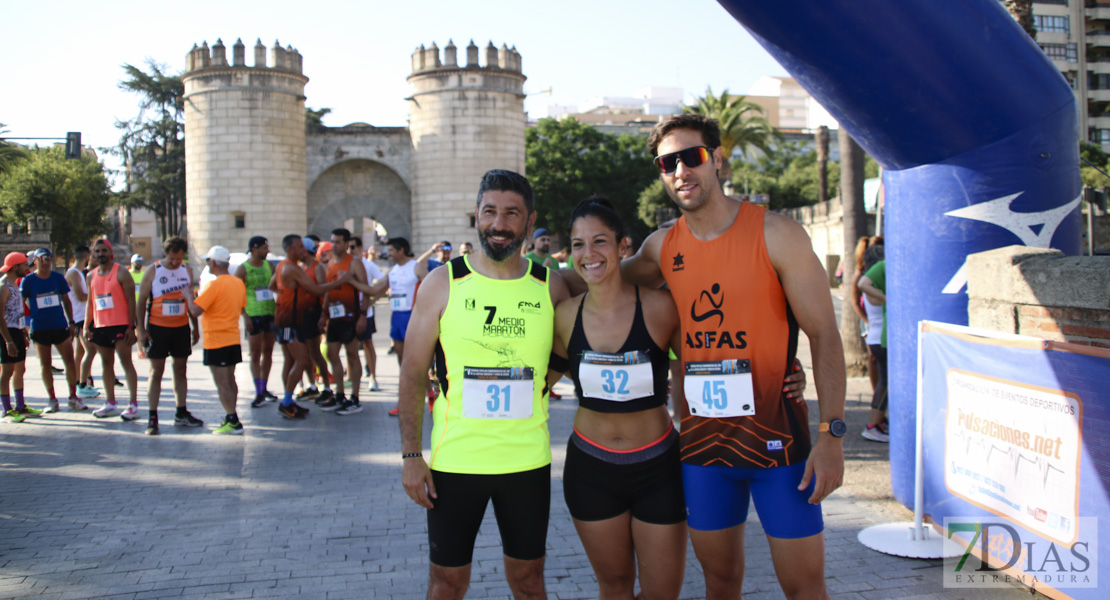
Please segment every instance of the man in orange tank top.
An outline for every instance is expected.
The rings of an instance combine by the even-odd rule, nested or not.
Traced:
[[[657,286],[668,283],[681,318],[683,386],[674,385],[680,415],[683,473],[691,539],[705,575],[707,599],[739,598],[744,574],[744,530],[749,500],[753,498],[768,537],[779,582],[788,597],[827,598],[824,580],[824,536],[819,503],[842,483],[845,385],[846,376],[842,348],[826,275],[802,227],[785,217],[723,195],[717,172],[724,161],[717,122],[699,115],[678,115],[656,126],[648,141],[665,188],[683,214],[674,227],[652,233],[634,256],[622,262],[622,275],[632,283]],[[811,443],[806,404],[787,398],[782,385],[793,360],[798,326],[811,342],[820,424],[816,441]]]
[[[187,387],[186,368],[191,349],[199,340],[200,332],[196,318],[186,310],[183,290],[192,288],[193,278],[191,269],[183,264],[188,242],[180,237],[171,237],[163,242],[164,258],[146,270],[140,283],[139,300],[137,307],[137,326],[139,342],[150,362],[150,374],[148,378],[148,404],[149,410],[147,435],[157,435],[159,431],[158,408],[160,399],[162,378],[167,357],[172,357],[172,375],[176,408],[174,425],[181,427],[201,427],[204,423],[190,414],[186,405]]]
[[[363,333],[366,326],[366,313],[371,299],[369,295],[360,296],[352,284],[346,283],[324,295],[323,313],[320,319],[321,329],[325,329],[328,346],[328,359],[331,365],[336,391],[334,403],[320,404],[321,410],[343,416],[356,414],[362,410],[358,397],[362,371],[359,349],[360,343],[357,336]],[[333,257],[327,268],[326,278],[329,283],[335,281],[345,273],[350,273],[352,280],[368,290],[365,268],[361,260],[349,254],[350,231],[344,228],[338,228],[332,231],[331,238]],[[351,394],[349,398],[344,395],[344,377],[351,382]],[[348,362],[346,372],[340,359],[340,351],[345,348]]]
[[[124,371],[129,393],[130,404],[126,410],[119,409],[115,400],[114,386],[109,384],[104,385],[106,404],[92,414],[99,419],[119,415],[123,420],[131,421],[139,418],[137,399],[137,374],[132,361],[131,349],[136,340],[135,328],[136,300],[134,280],[128,271],[121,269],[119,264],[113,262],[113,249],[106,239],[98,239],[93,247],[93,256],[98,266],[88,274],[89,293],[87,298],[85,335],[96,347],[102,363],[102,374],[105,382],[115,382],[115,357],[117,356]]]

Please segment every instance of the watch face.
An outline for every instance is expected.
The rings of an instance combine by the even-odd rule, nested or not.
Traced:
[[[837,419],[833,419],[829,424],[829,430],[832,435],[836,437],[842,437],[846,434],[847,430],[846,424],[843,420]]]

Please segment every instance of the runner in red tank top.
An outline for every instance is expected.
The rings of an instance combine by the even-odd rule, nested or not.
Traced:
[[[724,196],[716,174],[724,161],[717,122],[699,115],[678,115],[656,126],[648,140],[665,188],[683,214],[675,228],[653,232],[636,255],[622,263],[622,273],[630,282],[642,285],[670,284],[681,321],[685,401],[680,403],[684,485],[691,538],[705,574],[707,598],[738,598],[743,580],[743,538],[749,499],[754,497],[777,566],[780,583],[790,596],[825,597],[823,524],[818,503],[842,483],[843,465],[845,370],[842,348],[826,275],[803,229],[790,219]],[[797,326],[810,338],[821,431],[810,449],[806,409],[782,395],[783,376],[793,358]]]

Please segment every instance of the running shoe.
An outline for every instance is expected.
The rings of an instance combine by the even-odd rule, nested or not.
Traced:
[[[50,401],[49,400],[47,407],[42,410],[43,414],[47,414],[60,412],[60,406],[57,400],[55,399]]]
[[[147,427],[144,432],[147,435],[159,435],[160,432],[158,422],[156,419],[149,419]]]
[[[882,443],[889,443],[889,435],[882,432],[879,426],[875,425],[868,425],[861,433],[862,437],[869,440]]]
[[[211,432],[217,435],[243,435],[244,429],[241,423],[237,423],[233,424],[226,419],[221,424]]]
[[[562,395],[557,393],[550,389],[549,394],[549,399],[551,400],[555,400],[557,401],[562,399]]]
[[[368,366],[364,366],[364,376],[368,378],[372,377],[371,376]]]
[[[321,411],[328,412],[334,412],[343,406],[348,400],[345,398],[341,398],[331,397],[328,402],[324,403],[316,402]]]
[[[271,392],[267,390],[263,394],[266,401],[271,402],[275,402],[279,400],[279,398]]]
[[[43,410],[33,408],[25,405],[23,409],[12,409],[26,418],[41,417],[43,413]]]
[[[120,380],[117,378],[115,378],[115,382],[114,383],[115,387],[123,387],[124,385],[124,383]]]
[[[263,394],[258,394],[255,398],[250,405],[253,408],[258,408],[262,406],[267,402],[267,398]]]
[[[388,413],[389,416],[399,416],[399,406],[395,406],[395,407],[389,410]]]
[[[52,372],[56,374],[63,373],[64,373],[64,369],[51,365]]]
[[[318,396],[315,401],[316,405],[322,408],[336,406],[337,402],[332,391],[325,389]]]
[[[79,385],[77,391],[77,397],[84,399],[90,399],[95,398],[100,395],[100,391],[96,388],[90,385]]]
[[[72,411],[79,411],[88,410],[88,406],[79,398],[70,398],[68,403],[69,407]]]
[[[305,401],[312,400],[318,397],[320,393],[318,389],[314,387],[310,387],[297,394],[294,399],[297,401]]]
[[[140,416],[140,412],[137,405],[131,404],[120,416],[122,420],[127,421],[132,421],[137,420]]]
[[[106,403],[103,407],[93,412],[93,416],[97,418],[106,418],[120,415],[123,411],[116,404]]]
[[[352,398],[344,401],[342,405],[335,411],[335,414],[344,416],[356,414],[362,412],[363,408],[357,399]]]
[[[0,420],[6,423],[20,423],[25,420],[24,416],[12,409],[4,413]]]
[[[181,427],[200,427],[204,425],[203,421],[196,418],[187,411],[183,415],[175,416],[174,425]]]
[[[370,381],[369,391],[374,392],[378,392],[382,390],[376,378],[371,378]]]
[[[301,420],[305,419],[310,411],[308,409],[301,407],[294,402],[287,406],[283,405],[279,407],[279,413],[283,418],[291,420]]]

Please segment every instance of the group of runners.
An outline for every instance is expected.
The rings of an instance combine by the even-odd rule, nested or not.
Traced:
[[[407,331],[399,392],[404,490],[415,503],[426,508],[430,565],[428,598],[462,598],[468,588],[474,542],[488,503],[492,501],[502,540],[506,580],[515,598],[546,598],[543,570],[550,502],[551,449],[547,423],[550,386],[568,372],[579,399],[563,475],[564,498],[598,580],[600,599],[678,598],[682,586],[688,535],[704,571],[707,599],[739,598],[744,574],[744,527],[752,498],[768,538],[776,574],[787,597],[825,598],[824,537],[820,502],[842,484],[846,369],[827,279],[802,227],[787,218],[724,195],[717,177],[723,157],[718,123],[699,115],[678,115],[655,126],[648,142],[665,188],[682,213],[673,227],[656,231],[627,259],[622,223],[611,205],[596,197],[578,204],[568,224],[573,269],[552,270],[522,256],[519,249],[536,226],[533,194],[526,177],[506,170],[487,171],[478,190],[474,221],[481,249],[429,273],[421,286]],[[803,379],[794,362],[799,326],[810,338],[819,420],[817,439],[811,439]],[[434,405],[428,457],[421,434],[426,373],[434,361],[443,395]],[[676,355],[670,393],[679,431],[667,407],[668,349]]]
[[[286,258],[274,267],[267,259],[269,242],[258,235],[249,241],[247,260],[234,267],[227,247],[214,246],[202,257],[207,267],[196,298],[193,272],[184,262],[188,243],[179,236],[165,240],[162,259],[143,269],[141,257],[134,256],[130,273],[115,262],[111,244],[103,239],[76,249],[74,265],[63,276],[53,271],[53,257],[48,249],[8,254],[1,269],[0,306],[5,306],[0,393],[4,403],[4,421],[15,422],[61,410],[53,387],[52,349],[62,356],[69,385],[69,409],[77,411],[89,410],[83,400],[105,396],[104,405],[91,413],[98,418],[117,417],[129,422],[141,418],[132,350],[137,341],[141,356],[149,360],[147,435],[159,434],[158,410],[167,359],[171,360],[176,426],[204,426],[188,409],[186,368],[193,347],[203,336],[204,364],[211,369],[226,415],[214,433],[239,435],[243,430],[236,411],[235,365],[242,361],[241,332],[247,333],[254,390],[253,409],[279,399],[267,389],[275,340],[283,351],[281,415],[289,419],[304,419],[309,411],[294,401],[314,401],[322,411],[349,416],[363,410],[357,396],[363,373],[358,351],[367,351],[369,391],[381,391],[374,374],[373,333],[373,299],[370,282],[387,281],[375,263],[361,256],[361,240],[338,228],[330,241],[317,244],[315,239],[292,234],[282,239]],[[28,406],[22,390],[27,346],[34,341],[49,398],[44,409]],[[103,380],[115,384],[117,360],[129,393],[129,403],[116,402],[115,385],[94,388],[90,372],[94,354],[101,357]],[[295,399],[292,393],[304,374],[309,378]],[[320,349],[326,335],[328,361]],[[379,297],[390,290],[386,285],[377,287]],[[405,318],[405,311],[398,311],[395,320]],[[346,369],[339,355],[346,350]],[[404,240],[391,240],[397,245],[408,245]],[[83,272],[92,257],[92,269]]]

